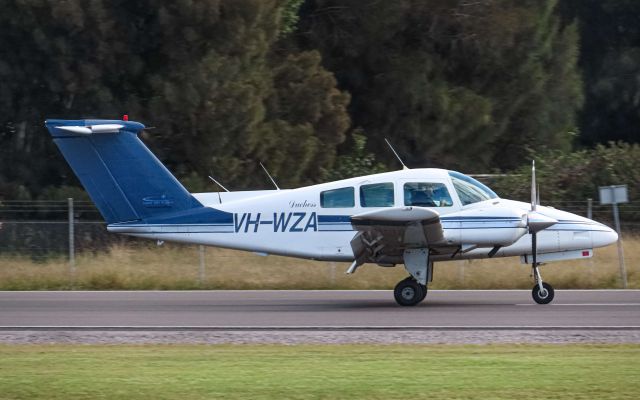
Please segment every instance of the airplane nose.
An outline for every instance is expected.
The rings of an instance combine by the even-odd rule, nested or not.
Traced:
[[[603,247],[617,242],[618,238],[618,234],[612,229],[607,227],[606,230],[598,231],[591,231],[592,240],[592,244],[593,248],[599,247]]]

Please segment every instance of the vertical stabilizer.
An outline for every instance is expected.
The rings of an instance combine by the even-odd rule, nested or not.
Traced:
[[[202,206],[148,149],[136,135],[145,127],[141,123],[130,121],[108,120],[47,120],[46,125],[56,144],[107,222],[110,224],[120,222],[140,221],[201,208]]]

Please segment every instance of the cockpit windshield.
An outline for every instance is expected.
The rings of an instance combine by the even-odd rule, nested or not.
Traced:
[[[490,188],[478,181],[466,175],[453,171],[449,171],[449,174],[452,180],[453,185],[463,205],[466,205],[483,201],[499,197]]]

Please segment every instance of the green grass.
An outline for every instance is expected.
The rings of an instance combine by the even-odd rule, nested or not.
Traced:
[[[636,399],[640,397],[640,345],[471,345],[467,346],[431,345],[308,345],[294,346],[272,345],[148,345],[140,346],[32,345],[10,346],[0,346],[0,398],[5,399],[139,399],[282,399],[332,399],[336,398],[391,399],[424,398],[437,399]]]

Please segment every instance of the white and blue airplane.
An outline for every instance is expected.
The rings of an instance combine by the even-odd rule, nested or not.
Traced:
[[[614,230],[598,222],[564,211],[537,205],[534,167],[531,204],[499,198],[491,189],[469,176],[443,169],[408,169],[353,178],[294,189],[201,193],[189,193],[136,136],[146,127],[138,122],[122,120],[47,120],[46,125],[55,142],[106,221],[109,232],[157,240],[189,243],[316,260],[352,262],[346,273],[353,273],[366,262],[389,268],[402,263],[410,276],[396,284],[394,295],[398,305],[414,306],[426,297],[428,283],[433,280],[433,262],[469,259],[520,256],[522,262],[532,265],[535,284],[532,290],[533,299],[540,304],[552,302],[554,295],[553,287],[541,279],[539,263],[592,257],[593,249],[615,243],[619,237]]]

